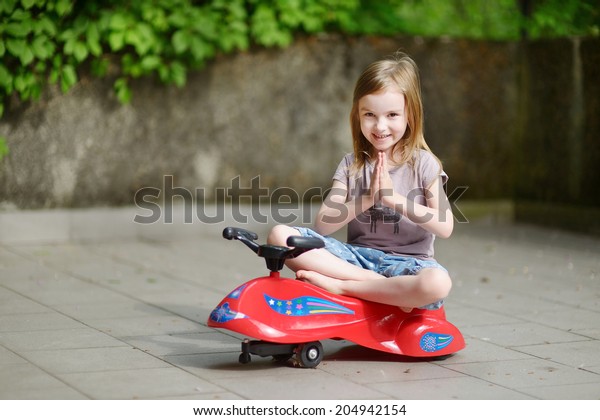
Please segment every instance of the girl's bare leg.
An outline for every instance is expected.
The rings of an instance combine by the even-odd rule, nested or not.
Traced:
[[[287,261],[286,265],[295,272],[298,278],[320,287],[333,293],[401,307],[406,310],[410,308],[423,306],[445,298],[449,293],[451,286],[451,280],[446,271],[435,268],[427,268],[420,270],[419,274],[393,277],[388,278],[373,271],[349,263],[337,257],[323,249],[314,249],[298,257]],[[288,236],[300,235],[298,231],[287,226],[279,225],[274,228],[269,235],[268,242],[275,245],[285,246]]]
[[[368,280],[385,277],[375,272],[352,264],[335,256],[325,249],[315,249],[305,253],[298,257],[286,261],[286,266],[295,272],[305,270],[315,272],[335,279],[344,280],[352,279],[356,281]],[[267,240],[269,244],[285,246],[288,236],[299,236],[300,234],[296,229],[283,225],[278,225],[273,228],[270,233]]]
[[[425,268],[415,275],[409,275],[386,278],[387,277],[375,278],[368,281],[342,280],[316,272],[302,270],[297,273],[297,277],[334,293],[401,307],[404,309],[423,306],[440,300],[448,296],[451,286],[451,279],[445,271],[437,268]]]

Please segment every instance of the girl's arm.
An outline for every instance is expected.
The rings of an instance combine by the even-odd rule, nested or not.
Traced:
[[[403,214],[411,220],[430,232],[442,238],[447,238],[451,235],[454,225],[454,220],[451,208],[447,197],[441,183],[441,181],[438,177],[425,191],[427,206],[419,205],[405,197],[399,196],[395,199],[399,202],[401,208],[406,208]]]
[[[376,166],[374,181],[378,185],[379,195],[383,205],[394,208],[399,213],[428,231],[442,238],[447,238],[451,235],[454,225],[454,220],[451,208],[447,197],[443,189],[439,178],[435,181],[425,190],[426,206],[418,204],[408,198],[397,193],[394,191],[392,195],[393,187],[387,164],[387,160],[384,156]]]
[[[373,205],[373,196],[365,196],[356,198],[346,203],[347,195],[347,185],[334,179],[331,191],[324,201],[317,215],[314,226],[316,231],[322,235],[330,235],[346,225],[358,215]]]

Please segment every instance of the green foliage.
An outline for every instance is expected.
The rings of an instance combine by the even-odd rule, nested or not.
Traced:
[[[269,47],[285,47],[291,43],[296,32],[319,32],[338,20],[338,16],[349,12],[359,4],[355,1],[335,0],[217,0],[203,1],[181,0],[144,0],[134,1],[100,0],[80,2],[73,0],[2,0],[0,6],[0,117],[11,94],[21,100],[38,99],[46,81],[58,84],[65,93],[77,82],[84,64],[96,77],[102,77],[110,71],[117,77],[114,86],[116,97],[123,103],[129,102],[132,96],[129,86],[130,79],[153,75],[164,82],[181,86],[185,85],[188,70],[200,67],[217,54],[247,50],[252,43]]]
[[[9,150],[6,139],[2,136],[0,136],[0,162],[9,152]]]
[[[188,71],[199,68],[218,54],[247,50],[252,45],[271,47],[285,47],[293,41],[295,35],[328,32],[355,34],[391,35],[400,33],[427,36],[453,36],[494,39],[517,39],[524,27],[532,37],[598,34],[600,18],[597,0],[529,0],[533,7],[532,15],[526,20],[519,11],[519,0],[148,0],[0,0],[0,117],[5,110],[10,96],[22,101],[39,98],[46,82],[56,83],[64,93],[77,83],[84,68],[97,78],[110,74],[115,78],[114,89],[116,97],[125,104],[131,100],[130,80],[153,75],[164,83],[185,86]],[[0,153],[6,153],[6,142],[0,142]]]
[[[543,38],[550,37],[571,36],[576,35],[581,36],[592,35],[596,36],[600,35],[600,5],[597,0],[546,0],[534,2],[534,12],[529,20],[525,22],[525,27],[533,38]]]
[[[375,1],[363,0],[360,5],[361,15],[358,19],[352,15],[350,20],[342,22],[342,29],[351,33],[364,33],[386,35],[402,33],[419,36],[436,37],[444,36],[477,39],[500,40],[518,40],[524,30],[532,39],[571,36],[598,36],[600,32],[600,3],[596,0],[397,0]],[[524,2],[530,3],[531,13],[529,17],[524,17],[519,5]]]

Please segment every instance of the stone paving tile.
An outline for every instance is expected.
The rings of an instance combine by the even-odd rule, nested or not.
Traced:
[[[86,348],[109,347],[118,347],[127,346],[127,344],[99,331],[88,328],[78,328],[76,329],[46,330],[35,331],[5,332],[0,332],[0,343],[10,349],[16,352],[36,350],[84,349]]]
[[[207,330],[203,326],[191,321],[172,314],[166,315],[150,315],[135,317],[99,319],[87,320],[88,325],[115,337],[138,336],[143,336],[157,334],[165,334],[188,333],[197,332]]]
[[[0,399],[4,400],[17,399],[86,399],[85,395],[37,367],[27,363],[21,363],[17,364],[5,365],[0,364],[0,378],[10,378],[10,380],[0,380]]]
[[[209,315],[212,311],[227,294],[231,292],[233,288],[224,293],[204,289],[199,286],[186,286],[186,290],[174,290],[167,294],[146,293],[140,292],[137,297],[145,302],[160,307],[172,313],[194,321],[205,326]]]
[[[151,315],[168,316],[172,314],[165,310],[136,300],[123,297],[117,301],[92,303],[76,303],[53,305],[52,308],[61,313],[84,322],[94,320],[128,318],[146,316]]]
[[[600,340],[600,328],[591,328],[587,329],[578,329],[576,330],[577,334],[579,334],[585,337],[590,338],[596,340]]]
[[[181,396],[193,396],[197,399],[212,399],[226,391],[222,388],[174,367],[155,368],[77,373],[62,373],[57,376],[65,382],[75,388],[80,390],[93,399],[143,399],[166,398]]]
[[[43,243],[49,241],[61,240],[65,241],[69,239],[69,213],[61,211],[22,211],[16,216],[0,212],[0,240],[7,240],[13,243]]]
[[[240,340],[215,332],[207,328],[210,332],[183,334],[157,335],[130,337],[122,337],[121,339],[131,345],[155,356],[165,356],[208,353],[223,352],[233,352],[241,350]]]
[[[563,400],[567,399],[586,400],[600,400],[600,383],[586,383],[582,384],[566,384],[555,386],[537,386],[523,389],[523,392],[543,400]]]
[[[524,392],[529,388],[543,386],[551,386],[596,383],[600,385],[600,378],[595,374],[548,360],[533,358],[525,360],[521,360],[458,364],[449,366],[449,368],[473,377],[502,386]],[[573,397],[565,395],[565,400]]]
[[[521,314],[528,314],[532,312],[544,311],[545,312],[565,308],[560,304],[523,291],[512,291],[504,288],[500,285],[492,285],[489,283],[478,281],[477,284],[459,288],[452,291],[449,300],[455,300],[459,303],[463,303],[471,307],[483,310],[484,313],[492,313],[503,314],[510,317],[517,317]]]
[[[124,296],[102,287],[72,277],[63,273],[52,273],[47,270],[42,274],[33,278],[24,280],[20,279],[14,280],[12,277],[2,281],[12,290],[40,304],[48,306],[72,304],[81,304],[104,302],[121,302],[127,300]]]
[[[73,319],[58,313],[52,312],[46,313],[32,313],[5,315],[0,315],[0,333],[7,332],[29,331],[52,330],[86,328],[83,324]]]
[[[93,251],[116,258],[119,262],[134,264],[150,271],[160,273],[190,283],[200,284],[204,286],[210,285],[225,294],[241,282],[264,274],[263,266],[256,256],[249,253],[239,253],[234,250],[242,244],[234,244],[219,237],[205,237],[203,242],[186,240],[174,242],[156,243],[143,243],[133,247],[125,245],[96,245]],[[203,268],[208,266],[218,268],[224,279],[217,282],[206,281],[206,272]],[[236,264],[231,264],[230,256],[234,251],[236,256]],[[243,271],[240,267],[246,267]],[[215,273],[211,269],[209,273]]]
[[[23,363],[27,363],[27,361],[14,352],[0,345],[0,365],[9,365]]]
[[[564,343],[556,343],[532,346],[524,346],[514,347],[521,352],[535,356],[542,359],[550,360],[570,366],[582,369],[596,368],[600,368],[600,355],[598,341],[594,340],[588,340],[584,341],[580,341]]]
[[[199,394],[198,393],[186,395],[180,395],[174,396],[153,398],[156,400],[217,400],[239,400],[242,398],[240,396],[229,392],[211,392],[207,393]]]
[[[533,399],[531,395],[468,376],[461,376],[459,377],[451,377],[412,381],[399,381],[373,384],[369,385],[373,389],[388,393],[392,398],[402,400],[452,400],[456,399],[461,400],[524,400]]]
[[[515,349],[510,349],[500,345],[492,343],[488,341],[467,337],[466,340],[466,348],[446,359],[433,362],[440,365],[448,365],[466,363],[504,361],[527,359],[531,356]]]
[[[507,347],[551,343],[579,341],[583,338],[579,335],[575,334],[555,328],[546,327],[532,322],[524,322],[520,323],[498,325],[492,328],[487,326],[483,327],[469,327],[461,328],[463,333],[476,338]]]
[[[463,374],[432,363],[415,361],[389,361],[357,360],[353,361],[337,360],[333,363],[326,360],[318,367],[322,370],[344,379],[360,384],[367,384],[410,381],[464,376]]]
[[[41,313],[46,313],[52,311],[46,306],[38,303],[28,298],[24,297],[19,294],[0,286],[0,315],[13,315],[18,314]]]
[[[103,347],[101,348],[71,349],[32,351],[25,351],[19,352],[23,357],[32,363],[48,372],[53,374],[64,373],[83,373],[109,371],[132,369],[148,369],[166,367],[165,363],[158,359],[139,350],[128,347]]]
[[[527,320],[551,327],[571,332],[577,333],[581,330],[591,329],[600,326],[600,312],[591,311],[586,309],[569,308],[561,309],[550,311],[539,312],[535,314],[524,314],[520,315],[521,319]]]
[[[390,399],[390,395],[363,385],[357,384],[340,377],[318,369],[312,369],[308,375],[298,369],[284,368],[285,370],[274,376],[254,376],[247,375],[242,378],[219,378],[211,380],[216,384],[246,399],[261,400],[259,399],[278,400],[286,399],[297,400],[342,400],[363,399],[367,400]]]
[[[467,306],[468,304],[460,302],[460,304],[450,298],[450,302],[445,305],[446,316],[448,320],[455,325],[460,325],[461,328],[468,327],[494,326],[502,324],[508,324],[521,323],[523,320],[516,317],[488,311],[483,311],[479,308]]]

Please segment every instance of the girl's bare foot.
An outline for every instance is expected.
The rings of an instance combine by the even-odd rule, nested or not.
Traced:
[[[342,280],[337,279],[330,277],[324,275],[314,271],[300,270],[296,272],[296,277],[300,280],[305,281],[316,286],[324,289],[332,293],[337,294],[342,294],[342,290],[341,285]]]

